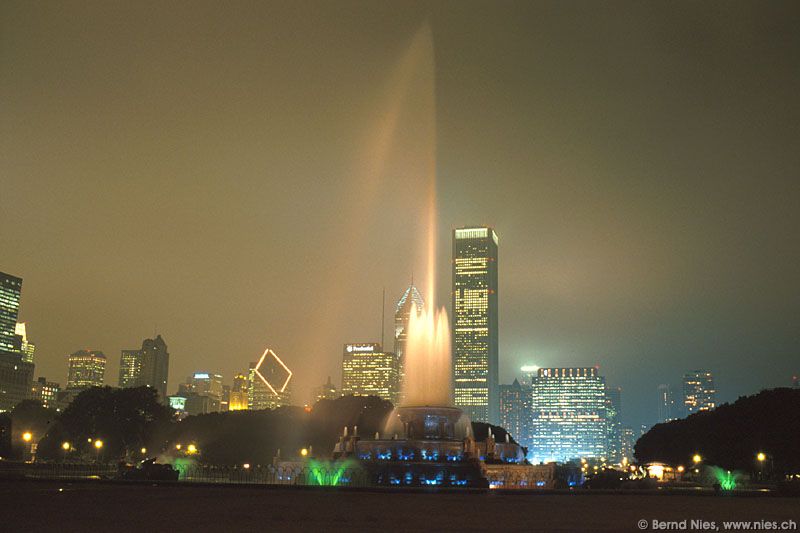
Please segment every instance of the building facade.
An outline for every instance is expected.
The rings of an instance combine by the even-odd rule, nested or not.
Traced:
[[[500,385],[500,425],[510,433],[517,443],[526,448],[530,448],[531,443],[532,391],[530,385],[521,385],[516,378],[513,383]]]
[[[694,370],[684,375],[683,383],[684,405],[685,413],[688,415],[698,412],[712,410],[717,407],[716,400],[716,390],[712,373],[706,370]]]
[[[658,423],[662,423],[669,422],[678,418],[672,388],[669,384],[660,384],[658,387]]]
[[[166,343],[160,334],[153,339],[145,339],[140,350],[122,350],[120,359],[119,386],[123,388],[146,386],[156,389],[162,402],[167,402],[167,386],[169,370],[169,355]]]
[[[60,391],[60,385],[55,382],[50,382],[44,377],[40,377],[35,381],[33,382],[31,390],[31,399],[38,401],[46,408],[53,409],[58,409],[58,398]]]
[[[313,401],[317,402],[321,400],[334,400],[340,396],[339,392],[332,382],[330,376],[328,376],[326,383],[325,383],[314,389],[313,396]]]
[[[396,403],[399,389],[399,366],[397,356],[393,353],[383,351],[381,343],[351,343],[344,345],[342,361],[342,395],[350,395],[363,396],[374,395]]]
[[[34,365],[23,360],[20,354],[16,353],[0,351],[0,412],[7,411],[11,411],[18,403],[29,398],[31,390],[34,371]]]
[[[248,376],[244,374],[237,374],[234,378],[229,397],[228,409],[232,411],[248,409]]]
[[[604,377],[599,376],[597,367],[582,367],[578,368],[540,368],[532,384],[532,448],[529,453],[534,462],[567,461],[583,458],[601,458],[607,455],[608,439],[606,409],[606,390]]]
[[[412,280],[411,285],[406,289],[401,297],[398,301],[395,309],[394,324],[394,351],[398,360],[398,372],[399,388],[398,401],[402,401],[402,385],[404,381],[404,375],[405,355],[409,323],[412,309],[415,309],[418,317],[424,306],[424,301],[419,291],[414,285]]]
[[[291,397],[290,389],[288,386],[283,390],[277,389],[265,383],[261,376],[256,370],[258,363],[251,363],[248,374],[248,409],[252,410],[275,409],[281,407],[290,405]],[[269,380],[269,375],[264,377]]]
[[[630,427],[621,427],[621,454],[627,459],[629,463],[633,462],[635,444],[637,440],[634,430]]]
[[[22,279],[12,275],[0,272],[0,352],[15,353],[19,353],[21,349],[21,338],[17,336],[16,331],[21,295]]]
[[[142,350],[121,350],[118,386],[121,388],[127,388],[140,386],[143,354]]]
[[[455,405],[462,409],[473,420],[497,424],[499,420],[499,354],[498,307],[498,237],[494,230],[488,227],[472,227],[453,230],[452,292],[452,331],[454,374],[454,395]]]
[[[96,386],[103,386],[107,359],[103,352],[92,350],[80,350],[68,356],[68,370],[67,389],[70,390],[84,389]]]
[[[158,391],[160,399],[165,403],[167,396],[167,388],[169,369],[169,354],[167,350],[167,346],[161,335],[157,335],[155,339],[145,339],[142,346],[142,359],[141,384],[154,388]]]
[[[34,363],[35,345],[28,339],[26,322],[16,323],[15,334],[18,338],[20,345],[20,349],[19,351],[22,355],[23,360],[29,363]]]
[[[28,398],[31,391],[34,369],[33,363],[28,361],[22,350],[22,337],[17,334],[17,323],[19,312],[22,282],[21,278],[0,272],[0,411],[10,411],[20,402]]]
[[[219,374],[208,372],[196,372],[187,378],[186,384],[180,385],[178,394],[187,398],[186,407],[187,413],[191,415],[198,414],[205,414],[213,412],[220,412],[223,398],[223,377]]]
[[[607,448],[607,456],[610,461],[614,463],[619,463],[623,458],[621,438],[621,421],[622,391],[621,387],[615,386],[606,386],[606,417],[608,441]]]

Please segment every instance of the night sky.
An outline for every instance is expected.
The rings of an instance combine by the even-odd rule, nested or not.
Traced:
[[[722,402],[789,382],[800,369],[800,4],[796,2],[367,2],[1,2],[0,7],[0,271],[24,277],[21,316],[36,347],[36,375],[66,383],[66,354],[82,348],[102,349],[109,358],[106,383],[116,385],[120,349],[137,347],[157,329],[171,350],[170,390],[196,369],[222,372],[227,384],[269,345],[295,371],[295,402],[302,404],[329,374],[338,385],[343,342],[380,340],[381,289],[387,290],[387,339],[392,307],[414,273],[423,273],[427,186],[435,168],[438,197],[438,303],[449,306],[451,228],[473,224],[491,224],[500,236],[500,382],[510,382],[521,364],[548,366],[598,365],[610,384],[623,387],[623,422],[653,423],[658,383],[679,384],[684,371],[702,367],[714,371]]]

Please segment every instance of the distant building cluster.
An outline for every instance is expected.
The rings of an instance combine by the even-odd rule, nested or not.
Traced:
[[[634,444],[647,427],[633,428],[623,423],[622,388],[607,384],[598,367],[523,367],[521,376],[510,384],[499,384],[498,234],[490,226],[462,227],[452,231],[452,327],[453,395],[455,406],[463,410],[472,420],[502,425],[536,462],[596,459],[620,462],[633,456]],[[121,349],[118,380],[119,388],[150,386],[180,417],[226,411],[273,409],[292,403],[293,372],[271,348],[238,372],[228,385],[221,374],[207,369],[194,372],[169,396],[167,389],[171,356],[161,334],[143,340],[140,348]],[[29,327],[18,319],[23,279],[0,272],[0,411],[8,411],[21,401],[32,398],[49,408],[62,409],[82,390],[105,384],[107,357],[102,351],[86,348],[67,355],[67,380],[65,388],[41,376],[33,380],[36,346],[28,337]],[[342,395],[377,396],[397,404],[403,402],[403,384],[409,322],[413,312],[421,312],[425,302],[413,279],[394,306],[394,326],[391,352],[382,340],[344,343],[341,358],[341,387],[335,386],[330,377],[312,391],[312,402],[335,399]],[[718,407],[717,392],[712,372],[700,369],[685,373],[680,389],[666,382],[657,386],[656,423],[664,423]],[[792,377],[792,387],[800,387],[797,375]]]

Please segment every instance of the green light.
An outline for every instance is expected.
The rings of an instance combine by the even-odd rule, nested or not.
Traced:
[[[347,460],[339,462],[324,462],[312,459],[308,461],[310,475],[309,476],[309,484],[320,486],[337,486],[341,480],[344,473],[349,469],[353,467],[355,463],[351,460]]]
[[[176,458],[173,462],[172,466],[179,472],[179,479],[185,479],[187,475],[189,469],[194,463],[193,459],[181,458]]]
[[[728,471],[718,467],[711,467],[711,470],[716,480],[719,484],[721,489],[726,491],[730,491],[735,489],[737,485],[737,480],[739,473]]]

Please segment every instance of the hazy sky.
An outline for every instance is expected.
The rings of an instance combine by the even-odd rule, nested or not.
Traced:
[[[338,385],[343,342],[379,340],[381,289],[387,290],[387,312],[414,273],[425,269],[421,249],[430,163],[435,155],[439,210],[438,301],[449,306],[450,229],[467,224],[493,224],[500,237],[500,380],[511,381],[521,363],[549,366],[598,364],[610,383],[622,386],[624,420],[639,424],[654,420],[658,383],[678,383],[685,370],[706,367],[715,373],[722,401],[773,386],[786,386],[800,369],[800,4],[796,2],[367,2],[1,2],[0,7],[0,270],[24,277],[21,315],[37,348],[35,373],[65,383],[67,354],[83,347],[103,350],[109,358],[106,382],[116,385],[120,349],[137,347],[158,328],[171,351],[170,392],[193,370],[220,371],[228,382],[270,345],[295,372],[298,404],[330,374]],[[427,20],[435,43],[418,42]]]

